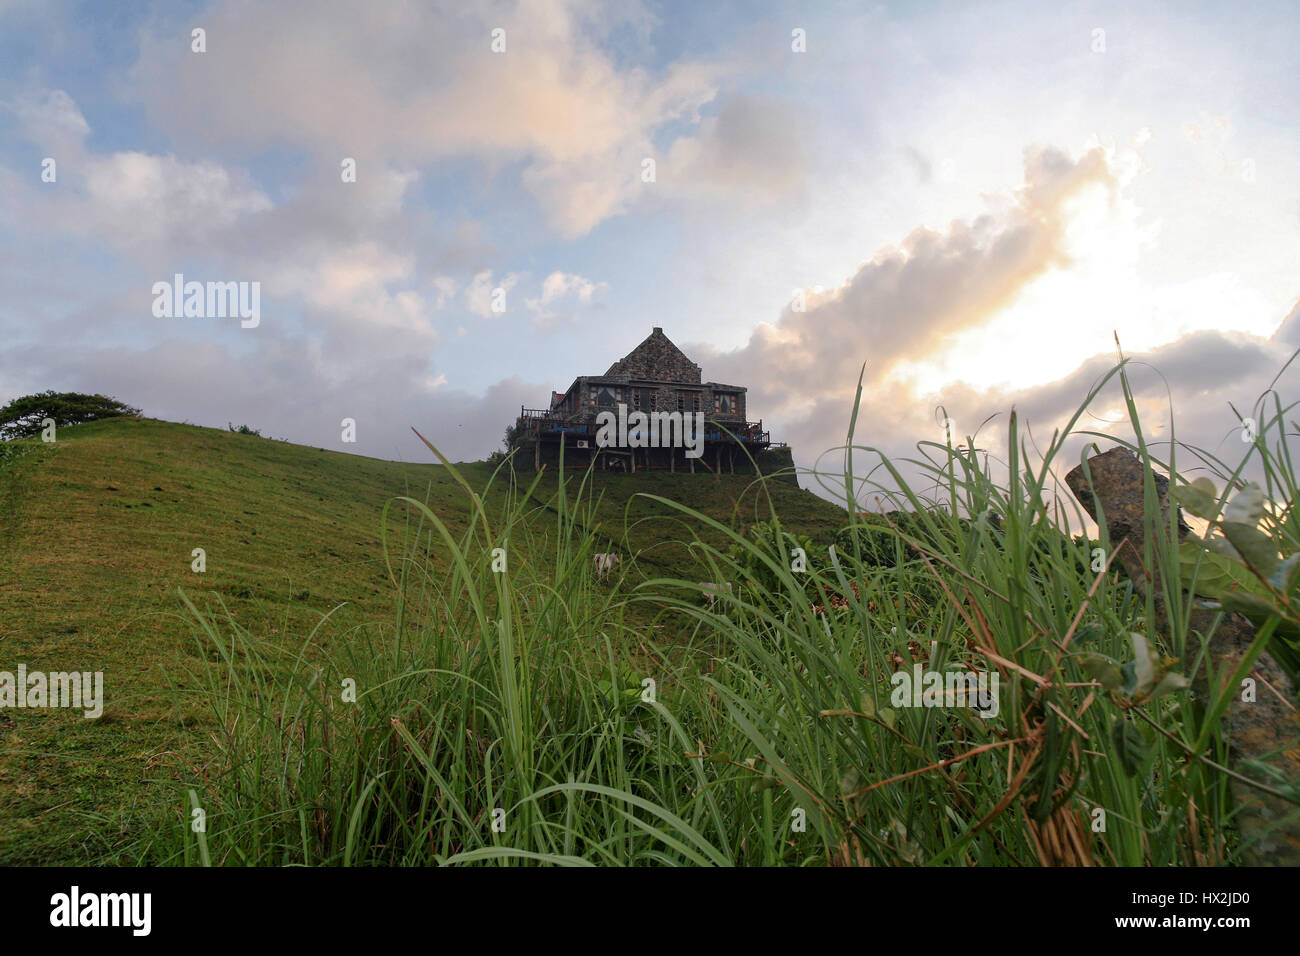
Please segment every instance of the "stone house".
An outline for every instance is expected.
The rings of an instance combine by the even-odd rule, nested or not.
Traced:
[[[656,326],[650,335],[626,356],[612,364],[604,375],[578,376],[564,393],[553,393],[550,412],[565,417],[592,420],[598,412],[625,403],[630,411],[664,411],[701,412],[718,421],[745,421],[745,387],[703,381],[700,366],[689,359],[663,332],[662,328]]]
[[[747,422],[746,387],[703,380],[701,368],[685,354],[656,326],[648,337],[601,375],[579,375],[564,392],[552,392],[548,409],[522,408],[516,431],[521,442],[530,443],[534,464],[557,463],[563,445],[565,464],[583,468],[595,460],[598,468],[633,471],[640,467],[695,470],[697,459],[684,455],[682,448],[639,448],[596,447],[597,419],[601,412],[615,412],[623,405],[627,414],[677,412],[687,414],[702,413],[704,423],[704,452],[699,463],[712,470],[748,465],[751,455],[771,446],[770,435],[759,422]]]

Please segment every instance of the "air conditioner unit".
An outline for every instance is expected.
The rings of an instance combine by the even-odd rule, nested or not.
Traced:
[[[583,440],[579,439],[581,440],[577,440],[577,448],[582,449],[586,449],[590,446],[587,440]]]

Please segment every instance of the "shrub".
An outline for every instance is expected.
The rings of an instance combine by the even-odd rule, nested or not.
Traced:
[[[0,439],[11,440],[35,436],[41,432],[47,419],[52,420],[58,428],[102,419],[126,416],[139,418],[141,411],[112,398],[97,394],[91,395],[80,393],[47,391],[42,393],[19,397],[0,409]]]

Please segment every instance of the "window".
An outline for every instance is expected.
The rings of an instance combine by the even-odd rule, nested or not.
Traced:
[[[694,393],[692,401],[693,401],[693,411],[699,412],[701,408],[701,397],[699,393]]]
[[[686,408],[686,397],[684,393],[679,392],[677,395],[677,412],[684,412]]]
[[[715,412],[727,415],[734,414],[736,410],[736,396],[728,394],[720,394],[715,397]]]
[[[633,408],[638,411],[641,407],[641,401],[642,395],[641,390],[635,388],[632,392]]]

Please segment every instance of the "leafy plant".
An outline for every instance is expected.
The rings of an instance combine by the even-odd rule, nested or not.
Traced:
[[[1149,703],[1170,692],[1186,688],[1189,684],[1186,677],[1172,669],[1177,660],[1157,652],[1144,635],[1132,631],[1129,635],[1134,656],[1133,660],[1121,665],[1113,658],[1097,653],[1083,654],[1082,663],[1086,671],[1126,707]]]
[[[1189,533],[1179,548],[1179,573],[1184,587],[1221,604],[1224,609],[1242,614],[1261,628],[1271,620],[1277,621],[1270,650],[1294,680],[1300,670],[1296,639],[1300,639],[1300,606],[1295,602],[1300,581],[1300,550],[1286,540],[1274,515],[1290,512],[1290,504],[1280,508],[1268,501],[1258,483],[1243,483],[1225,504],[1210,479],[1201,477],[1170,492],[1184,509],[1208,522],[1208,533],[1203,537]]]

